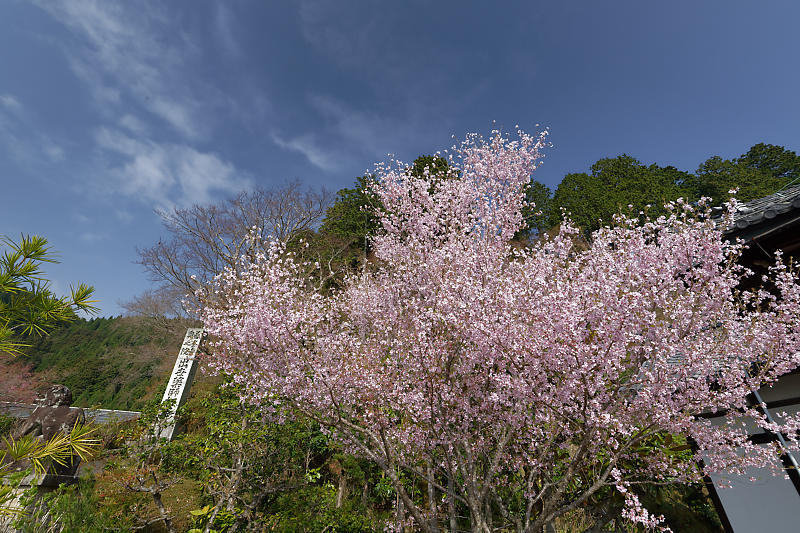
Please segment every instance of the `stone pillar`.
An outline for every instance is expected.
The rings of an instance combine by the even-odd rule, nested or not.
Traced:
[[[177,409],[185,402],[188,397],[190,389],[197,367],[196,354],[204,333],[203,328],[189,328],[183,342],[161,403],[171,400],[173,401],[165,426],[160,433],[161,437],[171,441],[176,432],[175,417]]]

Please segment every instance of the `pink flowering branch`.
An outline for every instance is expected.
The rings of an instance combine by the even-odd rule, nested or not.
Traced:
[[[704,458],[706,472],[740,472],[749,467],[774,465],[772,453],[749,442],[741,423],[745,416],[760,427],[792,437],[800,426],[798,415],[770,421],[747,403],[747,395],[800,365],[800,287],[795,273],[778,259],[763,289],[742,290],[741,281],[752,273],[737,264],[743,244],[726,241],[704,205],[672,204],[668,214],[655,220],[622,215],[578,246],[578,229],[565,220],[556,236],[521,247],[511,240],[522,224],[523,189],[536,167],[545,138],[519,132],[514,140],[495,131],[488,140],[472,135],[451,153],[447,178],[413,175],[402,165],[379,165],[373,191],[380,200],[382,231],[371,238],[376,262],[346,278],[340,291],[322,294],[305,276],[309,267],[279,245],[218,277],[215,295],[203,311],[205,326],[216,339],[213,364],[243,384],[250,398],[260,399],[268,410],[285,406],[313,417],[350,451],[373,461],[389,476],[416,528],[432,532],[445,522],[456,528],[459,509],[468,512],[474,532],[503,527],[530,532],[581,506],[602,505],[597,499],[611,489],[625,497],[627,519],[657,526],[628,489],[636,484],[699,480],[702,474],[689,454],[676,452],[675,439],[692,439]],[[427,509],[413,501],[400,481],[400,470],[428,488]],[[697,414],[724,411],[727,424],[714,426]]]

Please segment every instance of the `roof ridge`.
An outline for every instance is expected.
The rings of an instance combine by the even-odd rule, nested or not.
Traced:
[[[737,205],[733,217],[732,224],[724,231],[728,233],[772,219],[793,209],[800,209],[800,183],[783,188],[772,194],[746,202]]]

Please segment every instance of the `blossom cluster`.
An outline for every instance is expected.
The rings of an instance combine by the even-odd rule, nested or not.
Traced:
[[[748,394],[800,365],[800,291],[795,274],[778,260],[771,274],[772,291],[739,289],[741,280],[752,273],[736,263],[743,244],[726,241],[704,207],[678,201],[659,219],[622,215],[584,242],[577,228],[565,219],[556,235],[521,246],[513,240],[522,223],[524,189],[537,165],[546,137],[518,132],[515,140],[495,131],[488,140],[472,135],[452,152],[448,176],[413,175],[401,165],[379,167],[374,192],[381,201],[382,231],[371,238],[376,261],[345,278],[342,290],[323,294],[309,285],[302,262],[279,245],[240,268],[222,273],[217,280],[217,299],[203,311],[204,325],[216,341],[213,363],[245,385],[248,394],[270,406],[286,405],[316,418],[353,452],[373,459],[390,473],[402,467],[415,474],[423,463],[434,466],[437,491],[467,507],[474,522],[485,520],[486,509],[493,509],[521,531],[539,526],[603,493],[648,480],[695,480],[700,474],[695,463],[681,453],[683,438],[692,441],[703,455],[707,472],[740,472],[748,466],[774,465],[774,451],[749,443],[743,421],[776,431],[799,428],[795,417],[772,423],[746,402]],[[636,499],[627,496],[629,519],[653,523]],[[713,425],[699,414],[726,411],[727,423]]]

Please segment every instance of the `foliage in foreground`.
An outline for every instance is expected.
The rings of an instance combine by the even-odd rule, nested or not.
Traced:
[[[21,335],[45,335],[59,324],[77,319],[76,311],[94,312],[98,310],[91,299],[94,289],[82,283],[71,288],[69,296],[58,297],[50,289],[48,280],[44,276],[41,268],[43,263],[55,263],[56,261],[46,239],[39,236],[22,236],[18,242],[2,237],[0,241],[5,249],[0,257],[0,351],[18,355],[28,345],[18,340]]]
[[[451,162],[450,179],[434,182],[400,167],[382,169],[373,190],[381,203],[382,233],[372,238],[376,264],[345,279],[342,290],[327,294],[308,285],[307,266],[277,245],[241,270],[228,272],[219,283],[220,296],[203,311],[206,328],[219,339],[214,350],[217,364],[245,386],[245,397],[266,398],[270,408],[291,408],[315,420],[349,452],[368,459],[383,471],[399,498],[398,517],[422,530],[454,529],[535,531],[582,507],[600,522],[613,510],[632,522],[653,526],[661,521],[646,510],[632,487],[653,482],[698,481],[700,475],[680,434],[693,440],[708,459],[705,472],[738,471],[748,466],[773,466],[774,451],[753,446],[739,423],[745,415],[767,430],[793,432],[800,421],[791,417],[779,428],[746,403],[747,394],[797,366],[800,343],[800,290],[794,274],[778,261],[771,273],[776,294],[736,289],[747,270],[735,265],[742,246],[724,241],[715,223],[686,203],[673,204],[658,220],[618,217],[616,226],[599,229],[588,246],[574,246],[577,229],[567,221],[556,236],[519,249],[511,241],[522,225],[523,196],[544,140],[523,134],[514,142],[497,133],[488,142],[471,136]],[[711,427],[696,413],[727,410],[729,426]],[[412,488],[423,487],[427,498],[415,498]],[[622,509],[609,504],[621,498]]]
[[[19,481],[19,475],[13,476],[14,468],[21,463],[38,476],[45,475],[55,465],[67,466],[76,456],[85,461],[91,458],[97,450],[99,442],[94,436],[96,428],[89,425],[76,426],[68,433],[58,433],[48,440],[26,435],[16,440],[12,436],[3,437],[0,443],[0,515],[18,514],[23,511],[10,503],[14,500],[15,481]]]
[[[19,518],[17,523],[26,531],[51,531],[42,527],[42,517],[48,516],[48,527],[64,527],[63,532],[78,531],[87,524],[110,531],[185,532],[190,530],[223,532],[246,531],[378,531],[392,502],[388,495],[374,489],[381,476],[374,467],[337,454],[315,424],[297,420],[279,424],[264,424],[259,409],[239,402],[235,387],[223,384],[208,390],[204,385],[179,414],[188,431],[169,444],[157,437],[167,410],[155,402],[148,403],[139,422],[103,427],[101,436],[105,449],[99,463],[105,466],[76,486],[62,488],[46,498],[33,512]]]
[[[96,437],[102,440],[104,449],[91,465],[95,473],[87,475],[76,485],[57,490],[16,520],[23,531],[39,533],[58,531],[65,533],[142,531],[146,533],[163,533],[166,529],[151,494],[129,490],[144,465],[142,451],[157,451],[149,465],[159,480],[168,482],[160,497],[175,532],[204,532],[267,531],[317,533],[382,531],[385,525],[396,524],[398,496],[390,479],[373,463],[344,453],[320,431],[319,425],[300,419],[264,424],[259,408],[239,402],[237,387],[226,384],[210,387],[203,381],[195,388],[197,394],[180,412],[187,431],[169,444],[148,439],[156,430],[159,408],[155,402],[148,405],[140,422],[100,426]],[[646,504],[656,504],[674,530],[718,533],[720,528],[710,504],[699,487],[677,486],[649,491],[633,488]],[[578,533],[596,524],[583,507],[555,522],[556,533]],[[425,485],[403,474],[404,488],[418,505],[425,505],[428,497]],[[608,527],[623,528],[618,515],[610,518]],[[240,478],[232,478],[236,464],[243,465]],[[614,504],[619,512],[623,501],[617,499]],[[247,419],[242,429],[243,410]]]

